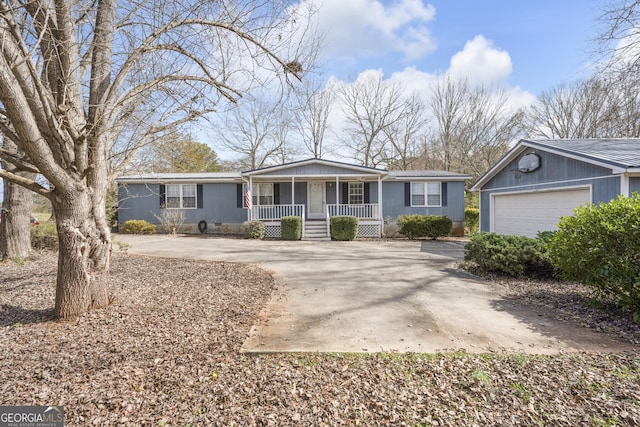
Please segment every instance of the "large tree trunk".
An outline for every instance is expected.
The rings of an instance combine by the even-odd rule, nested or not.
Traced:
[[[30,228],[30,216],[32,205],[32,195],[31,191],[7,180],[3,180],[4,190],[4,197],[2,211],[2,217],[0,227],[0,259],[17,259],[27,257],[31,251]]]
[[[104,205],[104,198],[91,197],[91,192],[86,189],[79,194],[68,196],[61,194],[52,202],[56,221],[59,243],[59,251],[55,311],[56,318],[61,319],[74,318],[86,312],[91,308],[100,308],[109,304],[108,270],[109,271],[111,243],[109,230],[107,226]]]
[[[31,191],[6,179],[3,179],[4,193],[4,198],[1,212],[0,235],[0,260],[8,259],[17,259],[27,257],[31,251],[30,228],[30,218],[33,201]],[[22,177],[30,179],[35,179],[35,174],[24,172],[16,172],[14,166],[8,163],[2,162],[2,167],[9,171],[13,172]],[[9,151],[14,151],[18,149],[9,139],[5,138],[2,144],[2,148]]]

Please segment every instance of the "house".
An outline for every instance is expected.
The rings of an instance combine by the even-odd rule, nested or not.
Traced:
[[[297,215],[303,220],[303,238],[329,238],[329,217],[344,215],[356,216],[359,220],[358,237],[380,237],[384,232],[385,221],[392,222],[401,214],[421,214],[446,215],[454,222],[454,233],[461,234],[464,230],[464,181],[471,178],[467,175],[441,171],[390,171],[321,159],[309,159],[281,165],[235,173],[172,173],[117,177],[119,205],[118,216],[120,225],[131,219],[145,220],[157,224],[164,209],[182,209],[185,213],[185,223],[182,232],[198,232],[198,224],[209,233],[233,234],[239,232],[241,224],[248,220],[259,220],[265,223],[268,237],[280,237],[280,219],[284,216]]]
[[[539,231],[556,230],[560,217],[571,215],[576,207],[589,203],[596,204],[609,201],[621,195],[629,196],[634,192],[640,192],[640,139],[556,139],[552,140],[521,140],[499,161],[474,184],[470,190],[480,192],[480,230],[534,237]]]

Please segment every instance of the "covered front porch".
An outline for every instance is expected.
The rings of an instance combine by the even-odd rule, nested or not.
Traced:
[[[382,196],[381,177],[348,176],[320,177],[309,177],[291,176],[286,178],[260,177],[250,176],[245,188],[250,189],[251,204],[247,212],[247,220],[259,220],[265,223],[268,237],[280,237],[281,233],[280,223],[283,216],[297,216],[302,218],[302,239],[330,239],[330,218],[334,216],[355,216],[358,220],[358,237],[381,237],[383,228],[383,220],[381,204]]]

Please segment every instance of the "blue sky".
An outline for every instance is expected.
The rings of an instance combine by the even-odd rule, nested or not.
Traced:
[[[533,2],[492,0],[476,1],[437,1],[405,0],[389,1],[367,0],[321,0],[320,26],[327,34],[327,73],[348,82],[367,69],[381,69],[386,77],[412,67],[416,70],[433,75],[441,74],[449,69],[454,55],[467,56],[465,63],[473,70],[474,61],[487,74],[485,83],[491,80],[490,75],[494,73],[496,82],[515,87],[534,95],[557,84],[583,76],[591,57],[593,41],[598,32],[598,18],[601,13],[602,2],[594,0],[540,0]],[[498,54],[493,59],[484,55],[491,51],[502,53],[502,60]],[[483,40],[465,51],[465,46],[479,38]],[[424,47],[411,50],[411,43]]]

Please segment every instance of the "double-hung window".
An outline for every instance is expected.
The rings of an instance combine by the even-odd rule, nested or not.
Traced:
[[[197,206],[197,190],[196,184],[168,184],[166,187],[166,209],[195,209]]]
[[[420,207],[438,207],[442,205],[442,187],[440,182],[411,182],[411,206]]]
[[[364,204],[364,183],[360,182],[356,182],[354,183],[349,183],[348,190],[349,190],[348,203],[351,204]]]
[[[252,202],[255,205],[274,205],[274,190],[273,183],[254,183],[253,187]]]

